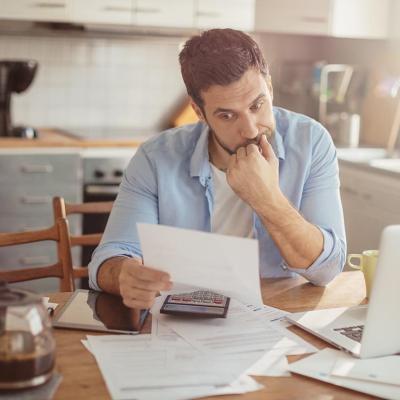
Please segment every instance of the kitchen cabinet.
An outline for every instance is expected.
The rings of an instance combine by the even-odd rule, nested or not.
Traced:
[[[381,232],[385,226],[393,224],[400,224],[400,173],[398,178],[379,172],[375,172],[373,168],[362,169],[347,162],[339,161],[341,188],[341,194],[345,220],[348,249],[348,253],[357,253],[367,249],[378,249]]]
[[[134,25],[143,26],[189,28],[193,27],[194,21],[194,0],[135,0],[134,11]]]
[[[37,150],[13,150],[9,149],[0,151],[0,232],[14,232],[41,229],[53,225],[52,196],[61,196],[71,202],[80,202],[82,198],[82,171],[80,153],[76,151]],[[45,242],[38,244],[19,245],[17,252],[15,247],[0,247],[0,267],[15,268],[24,268],[54,264],[57,259],[56,244],[51,242]],[[20,283],[15,285],[39,291],[51,291],[58,290],[59,281],[55,278],[48,278],[43,280]],[[70,220],[70,232],[77,233],[81,231],[81,221],[79,217]],[[80,249],[74,249],[73,257],[76,264],[80,263]]]
[[[387,38],[389,18],[392,5],[390,0],[265,0],[256,0],[256,14],[255,27],[256,31],[264,31],[300,34],[323,35],[336,37],[359,38]]]
[[[400,40],[400,25],[399,21],[400,17],[400,0],[392,0],[391,12],[390,21],[390,37],[391,39]]]
[[[76,23],[110,24],[133,24],[133,0],[87,0],[83,1],[79,0],[68,0],[71,5],[72,20]]]
[[[228,5],[225,0],[197,0],[197,4],[195,14],[195,27],[200,29],[219,28],[233,28],[248,31],[254,31],[254,26],[255,0],[230,0]]]
[[[71,10],[72,2],[69,0],[46,0],[42,1],[22,0],[1,0],[0,15],[0,19],[22,20],[41,21],[68,22],[72,20],[72,8]]]
[[[206,29],[216,27],[228,27],[250,31],[254,29],[255,0],[230,0],[228,6],[226,0],[94,0],[48,0],[40,1],[22,0],[18,1],[12,0],[2,0],[2,5],[0,11],[0,19],[65,22],[84,24],[105,25],[109,24],[125,26],[180,28],[193,28]]]

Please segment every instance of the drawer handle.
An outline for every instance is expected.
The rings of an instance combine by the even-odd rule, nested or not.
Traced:
[[[50,204],[52,200],[53,199],[49,196],[23,196],[21,199],[22,203],[27,204]]]
[[[46,264],[50,263],[50,258],[46,256],[29,256],[25,257],[22,257],[20,260],[21,263],[25,265],[42,264]]]
[[[153,14],[160,13],[161,11],[160,9],[154,8],[136,8],[135,12],[136,11],[138,13],[142,13]]]
[[[49,8],[47,9],[54,8],[65,8],[67,4],[63,3],[59,3],[45,2],[38,2],[36,3],[35,3],[31,6],[38,8]]]
[[[132,10],[131,8],[127,7],[109,6],[105,6],[104,8],[103,6],[103,11],[110,12],[131,12]]]
[[[52,173],[53,171],[53,166],[51,165],[28,165],[30,164],[21,166],[21,171],[25,173]]]
[[[302,21],[310,23],[327,23],[327,19],[323,17],[318,17],[304,16],[300,18]]]
[[[222,16],[222,14],[217,12],[207,11],[198,11],[196,14],[197,16],[202,17],[212,17],[217,18]]]

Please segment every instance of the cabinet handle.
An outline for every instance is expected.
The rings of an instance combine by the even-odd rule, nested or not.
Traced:
[[[160,13],[161,11],[160,9],[154,8],[137,8],[134,10],[138,13],[144,13],[151,14]]]
[[[50,263],[50,258],[46,256],[29,256],[25,257],[22,257],[20,260],[21,263],[25,265],[40,264],[45,264]]]
[[[53,172],[53,166],[51,165],[25,165],[21,166],[21,171],[24,173],[49,173]]]
[[[218,18],[222,16],[222,13],[215,12],[209,11],[200,11],[196,12],[196,15],[200,17],[211,17]]]
[[[86,186],[85,191],[87,194],[104,195],[108,195],[112,194],[113,195],[117,195],[119,190],[119,186],[117,185],[106,186],[98,185],[90,185]]]
[[[121,7],[115,6],[105,6],[103,9],[103,11],[110,12],[130,12],[133,10],[129,7],[125,7],[119,6]]]
[[[32,4],[32,7],[41,8],[65,8],[66,6],[66,4],[65,3],[61,3],[43,2],[39,2]]]
[[[304,17],[300,17],[300,20],[304,22],[311,23],[326,23],[328,22],[327,18],[323,17],[319,17],[303,16]]]
[[[52,200],[53,199],[49,196],[23,196],[21,199],[22,203],[27,204],[50,204]]]

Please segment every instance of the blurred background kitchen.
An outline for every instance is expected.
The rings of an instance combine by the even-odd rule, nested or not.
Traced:
[[[0,0],[0,191],[0,231],[20,230],[38,227],[51,222],[51,197],[59,194],[71,201],[107,200],[114,199],[123,170],[138,144],[158,131],[196,119],[189,107],[178,64],[179,47],[190,35],[212,27],[230,27],[247,31],[260,43],[271,69],[275,105],[310,115],[328,128],[338,149],[349,252],[378,248],[381,229],[390,223],[400,223],[400,161],[399,157],[400,99],[400,0],[63,0]],[[47,249],[16,258],[0,248],[0,259],[16,266],[47,262]],[[104,222],[77,219],[71,222],[71,229],[77,232],[102,229]],[[63,158],[63,168],[57,167]]]

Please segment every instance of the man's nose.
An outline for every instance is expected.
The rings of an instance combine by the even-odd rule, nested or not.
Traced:
[[[258,130],[256,122],[249,116],[245,116],[247,117],[244,117],[239,128],[240,135],[244,138],[247,139],[253,139],[258,136]]]

